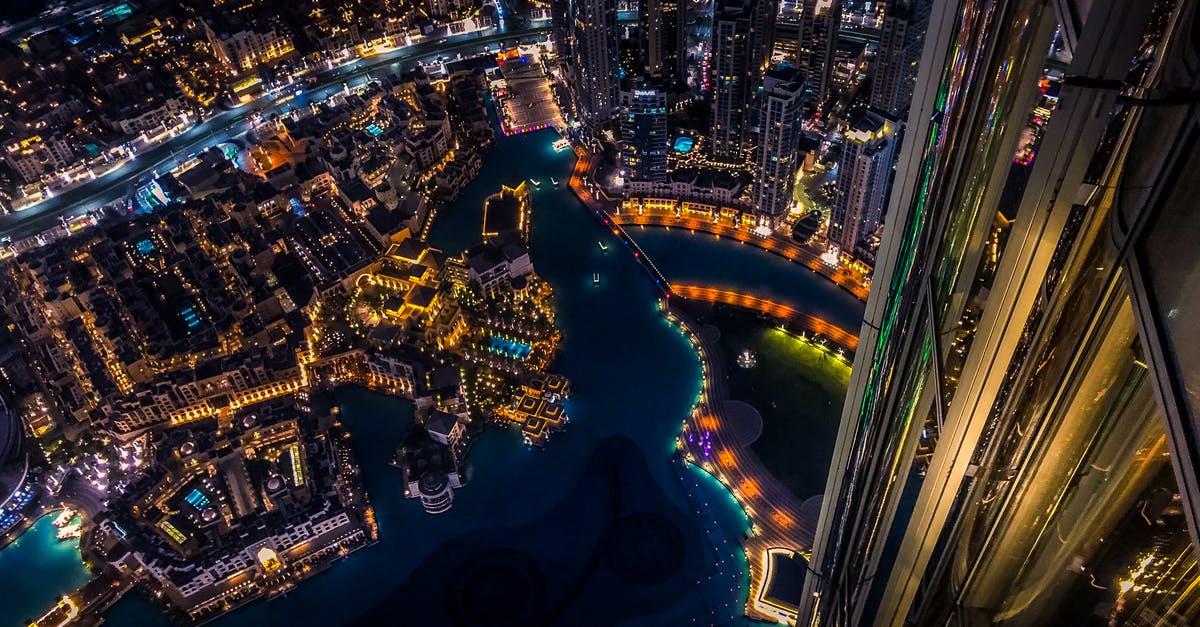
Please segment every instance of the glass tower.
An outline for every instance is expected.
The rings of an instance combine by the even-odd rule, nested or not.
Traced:
[[[1194,241],[1200,232],[1200,214],[1190,206],[1200,187],[1195,96],[1200,80],[1196,3],[1187,0],[1127,1],[937,0],[933,6],[854,369],[830,474],[798,623],[815,625],[924,625],[1197,624],[1200,608],[1194,543],[1200,447],[1194,411],[1200,368],[1195,363],[1200,271]],[[1063,77],[1058,107],[1045,125],[1031,169],[1014,178],[1014,155],[1049,74]]]

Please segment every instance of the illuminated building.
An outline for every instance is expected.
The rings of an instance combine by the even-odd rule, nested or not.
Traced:
[[[1173,95],[1195,91],[1195,3],[1065,2],[965,0],[937,3],[930,23],[867,311],[828,482],[798,625],[933,625],[1196,624],[1200,618],[1195,547],[1200,443],[1196,434],[1196,274],[1194,201],[1200,170],[1193,111]],[[997,230],[997,205],[1056,30],[1066,44],[1067,79],[1012,222]]]
[[[619,123],[621,143],[621,163],[625,180],[654,181],[665,181],[667,177],[667,159],[670,143],[667,125],[667,97],[662,89],[646,80],[640,78],[626,82],[620,93],[620,108]]]
[[[810,92],[819,106],[829,98],[832,85],[832,76],[839,29],[842,11],[842,0],[801,0],[803,5],[801,9],[799,36],[797,47],[797,66],[804,75]]]
[[[522,181],[514,187],[503,185],[500,190],[487,198],[484,203],[482,235],[484,242],[488,242],[505,233],[513,232],[518,234],[521,241],[527,241],[530,227],[531,195],[526,182]]]
[[[568,71],[574,75],[569,82],[577,108],[583,122],[594,125],[599,125],[609,121],[617,105],[617,72],[618,68],[617,13],[615,0],[572,0],[568,5],[568,19],[571,49],[568,59]]]
[[[453,503],[453,490],[462,486],[456,460],[449,444],[434,438],[424,426],[413,425],[396,457],[404,473],[405,495],[409,498],[419,498],[426,511],[432,514],[444,513],[450,509]]]
[[[842,134],[842,149],[838,167],[836,197],[831,213],[828,230],[829,245],[853,256],[859,256],[860,245],[878,228],[883,215],[896,145],[897,122],[878,111],[867,110],[856,113]]]
[[[804,90],[802,77],[794,70],[781,70],[769,71],[763,79],[763,92],[760,97],[759,134],[756,151],[755,206],[761,221],[773,225],[786,215],[791,201],[796,172],[803,157],[799,147],[801,136],[801,108]]]
[[[203,19],[201,23],[207,36],[208,41],[217,59],[235,74],[250,71],[259,66],[279,59],[294,51],[292,39],[289,34],[273,25],[239,24],[232,22],[213,25]]]
[[[716,5],[713,22],[711,82],[713,94],[712,123],[710,134],[713,158],[733,162],[742,161],[753,122],[753,108],[755,101],[755,93],[769,57],[776,2],[756,2],[749,0],[723,0]]]
[[[883,24],[871,78],[872,82],[870,101],[870,107],[884,111],[893,116],[901,116],[907,113],[908,104],[911,100],[916,76],[916,72],[931,8],[932,0],[890,0],[884,10]]]
[[[684,16],[686,3],[679,0],[642,0],[639,4],[641,56],[644,62],[644,71],[668,83],[682,84],[686,82],[687,68],[683,65],[687,58],[686,47],[686,21]]]

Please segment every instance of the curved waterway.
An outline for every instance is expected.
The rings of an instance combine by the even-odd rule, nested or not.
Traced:
[[[489,428],[469,453],[468,484],[456,492],[453,509],[439,516],[426,515],[418,501],[403,499],[400,472],[388,463],[412,416],[411,403],[355,388],[342,388],[333,396],[350,431],[380,526],[381,542],[353,554],[281,599],[254,603],[214,623],[218,625],[464,624],[671,625],[739,625],[746,596],[746,562],[738,542],[749,526],[741,510],[720,483],[673,460],[674,440],[700,389],[700,366],[686,339],[657,313],[655,288],[608,230],[599,227],[566,186],[575,156],[552,150],[553,133],[543,132],[498,139],[479,176],[436,219],[430,242],[453,255],[479,241],[483,199],[505,183],[535,178],[532,253],[535,267],[554,287],[563,343],[554,369],[572,379],[571,424],[542,450],[527,449],[517,433]],[[855,329],[853,297],[781,259],[736,244],[648,231],[638,237],[670,277],[741,284],[749,277],[768,277],[754,287]],[[30,588],[2,604],[4,625],[44,610],[59,595],[86,581],[86,569],[59,572],[55,556],[25,550],[54,529],[45,519],[15,545],[0,553],[0,575],[5,592]],[[165,619],[153,601],[131,593],[105,616],[111,625],[164,625]],[[78,566],[78,550],[55,541],[54,550],[66,551]]]
[[[695,284],[750,294],[775,301],[820,318],[850,332],[857,333],[863,319],[865,304],[850,293],[812,270],[783,257],[733,239],[676,228],[626,226],[627,233],[640,245],[671,283]]]
[[[57,530],[53,523],[53,515],[47,515],[35,522],[17,541],[0,551],[0,625],[23,625],[39,616],[48,609],[64,594],[74,591],[90,579],[90,572],[82,562],[78,540],[61,541],[57,540]]]
[[[456,492],[453,509],[439,516],[427,515],[416,500],[403,500],[400,472],[388,465],[394,448],[412,419],[411,403],[345,387],[334,395],[350,432],[379,521],[381,542],[355,553],[283,598],[255,603],[219,621],[217,625],[308,624],[388,624],[420,618],[420,624],[739,625],[746,594],[746,563],[738,542],[749,524],[728,493],[697,471],[674,462],[674,440],[699,391],[701,367],[684,337],[658,314],[654,286],[608,230],[599,227],[566,186],[575,156],[552,150],[553,132],[499,138],[480,174],[455,202],[440,212],[430,235],[431,244],[453,254],[479,241],[483,199],[505,183],[535,178],[532,252],[535,269],[554,286],[563,347],[553,369],[572,379],[573,393],[567,408],[572,422],[541,451],[523,447],[518,433],[489,428],[469,453],[469,483]],[[153,603],[131,595],[107,614],[110,625],[162,624]]]

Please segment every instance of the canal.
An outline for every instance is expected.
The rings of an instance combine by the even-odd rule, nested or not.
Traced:
[[[805,266],[742,242],[709,234],[674,228],[627,226],[627,231],[672,283],[693,284],[751,294],[790,306],[797,310],[817,317],[856,334],[862,322],[865,304],[850,293]]]
[[[624,624],[633,625],[742,624],[741,611],[746,598],[745,559],[737,543],[749,524],[727,491],[703,474],[673,462],[674,440],[699,391],[701,366],[683,336],[658,315],[654,286],[608,230],[599,227],[566,186],[575,156],[552,150],[553,133],[546,131],[498,139],[478,177],[437,217],[429,240],[452,255],[479,241],[483,199],[507,182],[535,178],[532,254],[536,270],[554,286],[562,346],[554,369],[572,379],[573,395],[567,406],[572,423],[542,450],[529,450],[516,432],[489,428],[470,453],[467,485],[456,492],[453,509],[439,516],[427,515],[417,501],[403,499],[400,472],[389,465],[393,449],[412,420],[412,404],[355,388],[343,388],[333,396],[349,429],[379,521],[381,542],[355,553],[283,598],[253,604],[214,623],[219,625],[392,623],[420,615],[426,624]],[[732,247],[697,250],[698,241],[674,247],[666,241],[654,244],[656,259],[727,254],[727,263],[750,268],[769,256],[753,250],[753,260]],[[153,601],[131,594],[108,613],[109,625],[165,624]],[[784,285],[817,298],[823,278],[798,269]],[[58,576],[47,601],[79,582]]]

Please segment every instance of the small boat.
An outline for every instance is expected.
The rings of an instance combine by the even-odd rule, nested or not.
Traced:
[[[559,188],[559,182],[556,178],[552,177],[550,179],[553,186],[557,188],[558,186]]]
[[[532,178],[528,181],[536,188],[540,188],[541,184],[541,182],[537,179],[532,179]]]
[[[598,272],[597,272],[593,274],[593,284],[598,286],[600,283],[600,276]]]
[[[602,241],[598,241],[598,245],[601,250],[603,251],[607,251],[608,249],[607,245],[603,242]]]

